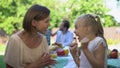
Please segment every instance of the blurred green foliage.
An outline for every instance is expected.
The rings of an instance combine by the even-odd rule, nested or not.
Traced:
[[[5,52],[5,48],[6,48],[5,44],[0,44],[0,53]]]
[[[104,2],[104,0],[0,0],[0,28],[6,31],[6,33],[10,35],[15,29],[13,25],[16,24],[19,29],[22,29],[22,21],[25,13],[30,6],[34,4],[39,4],[43,5],[47,7],[51,10],[51,24],[50,28],[58,27],[60,23],[61,20],[64,19],[68,19],[70,21],[71,25],[71,27],[74,27],[74,23],[73,23],[75,18],[80,15],[82,14],[89,13],[94,13],[100,16],[102,21],[103,26],[107,27],[114,26],[116,25],[114,20],[112,16],[106,14],[109,10],[105,7]]]

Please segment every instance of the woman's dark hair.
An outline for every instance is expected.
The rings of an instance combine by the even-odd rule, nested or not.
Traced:
[[[68,20],[64,20],[61,22],[65,25],[62,26],[64,27],[68,30],[70,26],[70,24]]]
[[[32,19],[33,20],[39,21],[44,19],[48,17],[50,13],[50,11],[47,7],[36,4],[36,5],[31,6],[26,13],[24,17],[23,23],[23,27],[25,31],[30,32],[33,30],[33,27],[31,23],[32,23]]]

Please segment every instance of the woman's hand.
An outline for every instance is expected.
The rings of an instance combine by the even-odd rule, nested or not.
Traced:
[[[55,60],[51,58],[51,55],[47,53],[43,53],[41,57],[37,60],[34,62],[30,64],[26,64],[28,65],[24,68],[40,68],[38,67],[42,68],[46,68],[44,67],[47,66],[50,68],[51,65],[55,65],[56,63],[56,61]]]
[[[44,53],[38,60],[38,62],[40,66],[44,66],[55,65],[56,63],[56,61],[52,59],[50,54],[48,54]]]

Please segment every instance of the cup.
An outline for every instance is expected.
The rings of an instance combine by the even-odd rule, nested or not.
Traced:
[[[64,50],[66,57],[69,53],[69,50],[68,49],[64,49]]]
[[[50,53],[52,58],[57,58],[57,54],[56,51],[51,51]]]
[[[51,54],[52,59],[53,58],[57,58],[57,54]]]

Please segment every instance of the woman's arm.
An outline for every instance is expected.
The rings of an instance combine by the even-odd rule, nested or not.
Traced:
[[[93,54],[90,52],[86,46],[87,45],[82,45],[82,49],[86,56],[88,60],[92,66],[94,68],[104,68],[105,56],[105,48],[102,43],[98,46],[98,47],[94,52]]]
[[[32,63],[28,64],[27,63],[25,68],[45,68],[45,66],[53,65],[56,64],[56,61],[52,59],[51,58],[50,54],[48,54],[44,53],[39,59]]]
[[[32,63],[26,64],[27,65],[23,68],[45,68],[45,66],[48,66],[49,68],[49,65],[53,65],[57,62],[54,60],[49,58],[52,57],[48,54],[43,54],[43,56],[42,56],[36,61]],[[10,65],[6,64],[6,68],[15,68]]]

